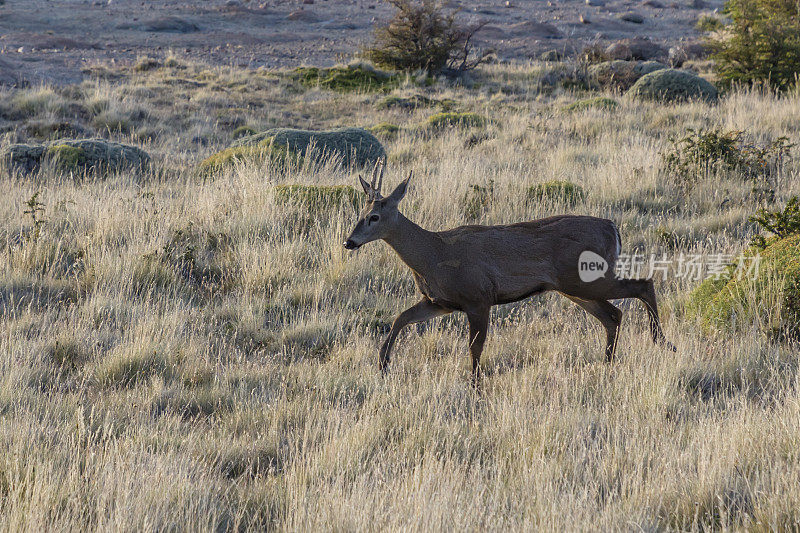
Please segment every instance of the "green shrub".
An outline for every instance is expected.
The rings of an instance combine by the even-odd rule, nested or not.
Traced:
[[[486,118],[475,113],[442,112],[432,115],[426,120],[425,124],[428,128],[435,129],[439,129],[451,127],[477,127],[484,126],[487,122]]]
[[[346,66],[338,66],[330,68],[304,67],[298,67],[293,71],[293,75],[302,85],[313,88],[318,87],[344,93],[351,92],[387,92],[399,86],[403,77],[396,74],[390,74],[380,71],[365,64],[359,63]]]
[[[671,148],[662,154],[666,170],[684,192],[690,190],[699,179],[712,172],[734,172],[753,182],[754,191],[761,191],[765,185],[769,185],[769,179],[780,170],[789,156],[794,145],[789,143],[785,136],[765,145],[747,144],[743,142],[743,131],[703,130],[689,129],[687,135],[679,139],[670,138]]]
[[[718,90],[706,80],[692,73],[686,71],[673,69],[661,69],[644,75],[638,79],[626,94],[634,99],[659,101],[660,102],[679,102],[691,100],[702,100],[708,102],[716,102],[718,98]]]
[[[458,73],[474,68],[488,58],[488,53],[473,54],[472,37],[483,25],[463,26],[456,22],[456,11],[445,13],[441,4],[436,0],[387,0],[397,10],[387,25],[377,27],[374,31],[374,40],[372,45],[364,49],[363,54],[377,65],[396,70],[406,71],[425,70],[429,73],[447,71]]]
[[[786,207],[782,210],[778,211],[768,211],[762,208],[756,215],[750,217],[750,221],[756,222],[760,227],[773,235],[773,239],[780,239],[800,234],[800,200],[797,196],[793,196],[787,203]],[[754,239],[753,243],[757,248],[762,249],[766,248],[769,242],[763,236],[759,234]]]
[[[528,188],[527,193],[527,199],[539,201],[546,199],[564,202],[568,204],[575,204],[581,201],[585,198],[585,191],[580,186],[568,181],[563,181],[555,180],[534,185]]]
[[[464,215],[468,220],[473,221],[478,220],[489,207],[492,201],[494,193],[494,183],[490,180],[489,184],[485,186],[475,184],[471,184],[463,196],[461,204]]]
[[[283,204],[299,204],[307,206],[311,212],[349,204],[358,209],[362,203],[363,195],[358,193],[352,186],[346,185],[325,186],[321,185],[277,185],[274,190],[276,201]]]
[[[567,112],[580,111],[591,109],[611,110],[618,107],[618,102],[613,99],[605,97],[595,97],[576,101],[564,107],[563,110]]]
[[[401,128],[397,125],[386,122],[383,122],[369,128],[368,130],[375,135],[382,137],[386,139],[391,139],[396,137]]]
[[[719,18],[713,15],[709,14],[702,14],[698,19],[695,25],[696,29],[706,32],[712,32],[721,30],[725,25],[723,21]]]
[[[726,82],[768,82],[779,89],[785,89],[796,83],[797,75],[800,70],[800,5],[794,0],[728,0],[725,6],[724,13],[731,19],[731,23],[723,30],[718,38],[710,40],[715,67],[721,79]]]
[[[232,133],[232,138],[237,139],[248,136],[258,133],[256,129],[250,126],[244,125],[236,128]]]
[[[758,270],[756,277],[740,273],[736,275],[734,266],[729,267],[726,274],[716,279],[712,277],[706,280],[691,293],[686,306],[687,317],[698,319],[705,329],[722,331],[746,328],[755,322],[764,333],[781,338],[796,338],[800,332],[800,235],[796,234],[771,240],[762,251],[754,247],[736,261],[747,266],[757,262]]]

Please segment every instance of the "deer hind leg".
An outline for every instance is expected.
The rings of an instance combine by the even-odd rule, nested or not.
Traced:
[[[380,350],[379,365],[381,370],[385,372],[388,366],[390,359],[390,353],[396,339],[399,334],[407,325],[427,320],[442,315],[450,313],[451,311],[435,304],[428,299],[425,298],[402,312],[395,320],[392,325],[390,332]]]
[[[635,298],[640,300],[644,305],[648,314],[650,332],[654,343],[661,344],[675,352],[675,347],[670,343],[666,339],[661,326],[658,314],[658,309],[654,285],[652,279],[613,279],[607,281],[609,285],[604,292],[603,298],[607,300],[625,298]]]
[[[585,300],[570,296],[566,297],[584,309],[585,311],[599,320],[606,330],[607,338],[605,353],[608,362],[613,361],[615,349],[616,349],[617,339],[622,317],[622,311],[612,304],[604,300]]]
[[[491,309],[488,308],[475,311],[468,311],[467,314],[469,325],[470,345],[470,349],[472,360],[472,373],[473,385],[477,386],[480,380],[480,359],[487,335],[490,310]]]

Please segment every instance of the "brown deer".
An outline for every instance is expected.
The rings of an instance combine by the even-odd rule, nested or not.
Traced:
[[[621,279],[614,274],[614,267],[622,246],[618,229],[612,221],[595,217],[563,215],[514,224],[490,226],[469,225],[439,232],[427,231],[408,219],[397,208],[406,193],[411,174],[385,198],[380,192],[383,175],[377,164],[370,184],[358,176],[368,200],[354,229],[344,244],[346,249],[354,250],[369,242],[380,239],[389,244],[411,270],[423,298],[396,318],[380,351],[379,366],[384,372],[389,362],[391,349],[399,333],[408,325],[457,311],[464,312],[468,317],[473,376],[476,383],[480,375],[479,359],[485,342],[491,307],[520,300],[547,291],[558,291],[601,322],[607,333],[605,353],[608,362],[613,360],[622,311],[608,301],[613,299],[636,298],[643,302],[648,313],[652,341],[676,349],[665,339],[659,320],[654,286],[651,279]]]

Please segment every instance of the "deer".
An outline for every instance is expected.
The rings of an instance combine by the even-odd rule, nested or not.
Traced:
[[[370,183],[358,177],[367,199],[356,224],[344,243],[346,250],[355,250],[372,241],[381,240],[388,244],[411,270],[420,296],[419,300],[397,316],[379,352],[379,368],[384,374],[387,370],[393,346],[399,334],[406,326],[458,311],[467,315],[473,382],[477,383],[481,376],[480,358],[487,336],[491,307],[518,301],[549,291],[560,293],[598,320],[606,332],[605,359],[613,363],[623,312],[609,300],[634,298],[642,301],[648,314],[650,334],[654,342],[675,351],[675,347],[666,340],[659,318],[653,279],[627,279],[616,276],[614,268],[621,251],[621,237],[616,224],[611,220],[583,215],[561,215],[504,225],[466,225],[443,231],[428,231],[400,213],[399,206],[407,192],[412,172],[387,196],[382,196],[381,189],[385,165],[377,163]]]

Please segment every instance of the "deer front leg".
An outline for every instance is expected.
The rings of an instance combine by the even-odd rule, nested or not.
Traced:
[[[450,310],[435,304],[427,298],[423,298],[422,300],[402,312],[395,320],[392,325],[390,332],[380,350],[380,354],[379,363],[381,371],[385,372],[389,363],[391,350],[397,337],[404,327],[410,324],[428,320],[438,316],[450,313]]]
[[[487,334],[490,311],[490,308],[483,309],[467,312],[470,332],[470,350],[472,358],[472,364],[473,384],[477,386],[480,379],[480,357],[483,349]]]

